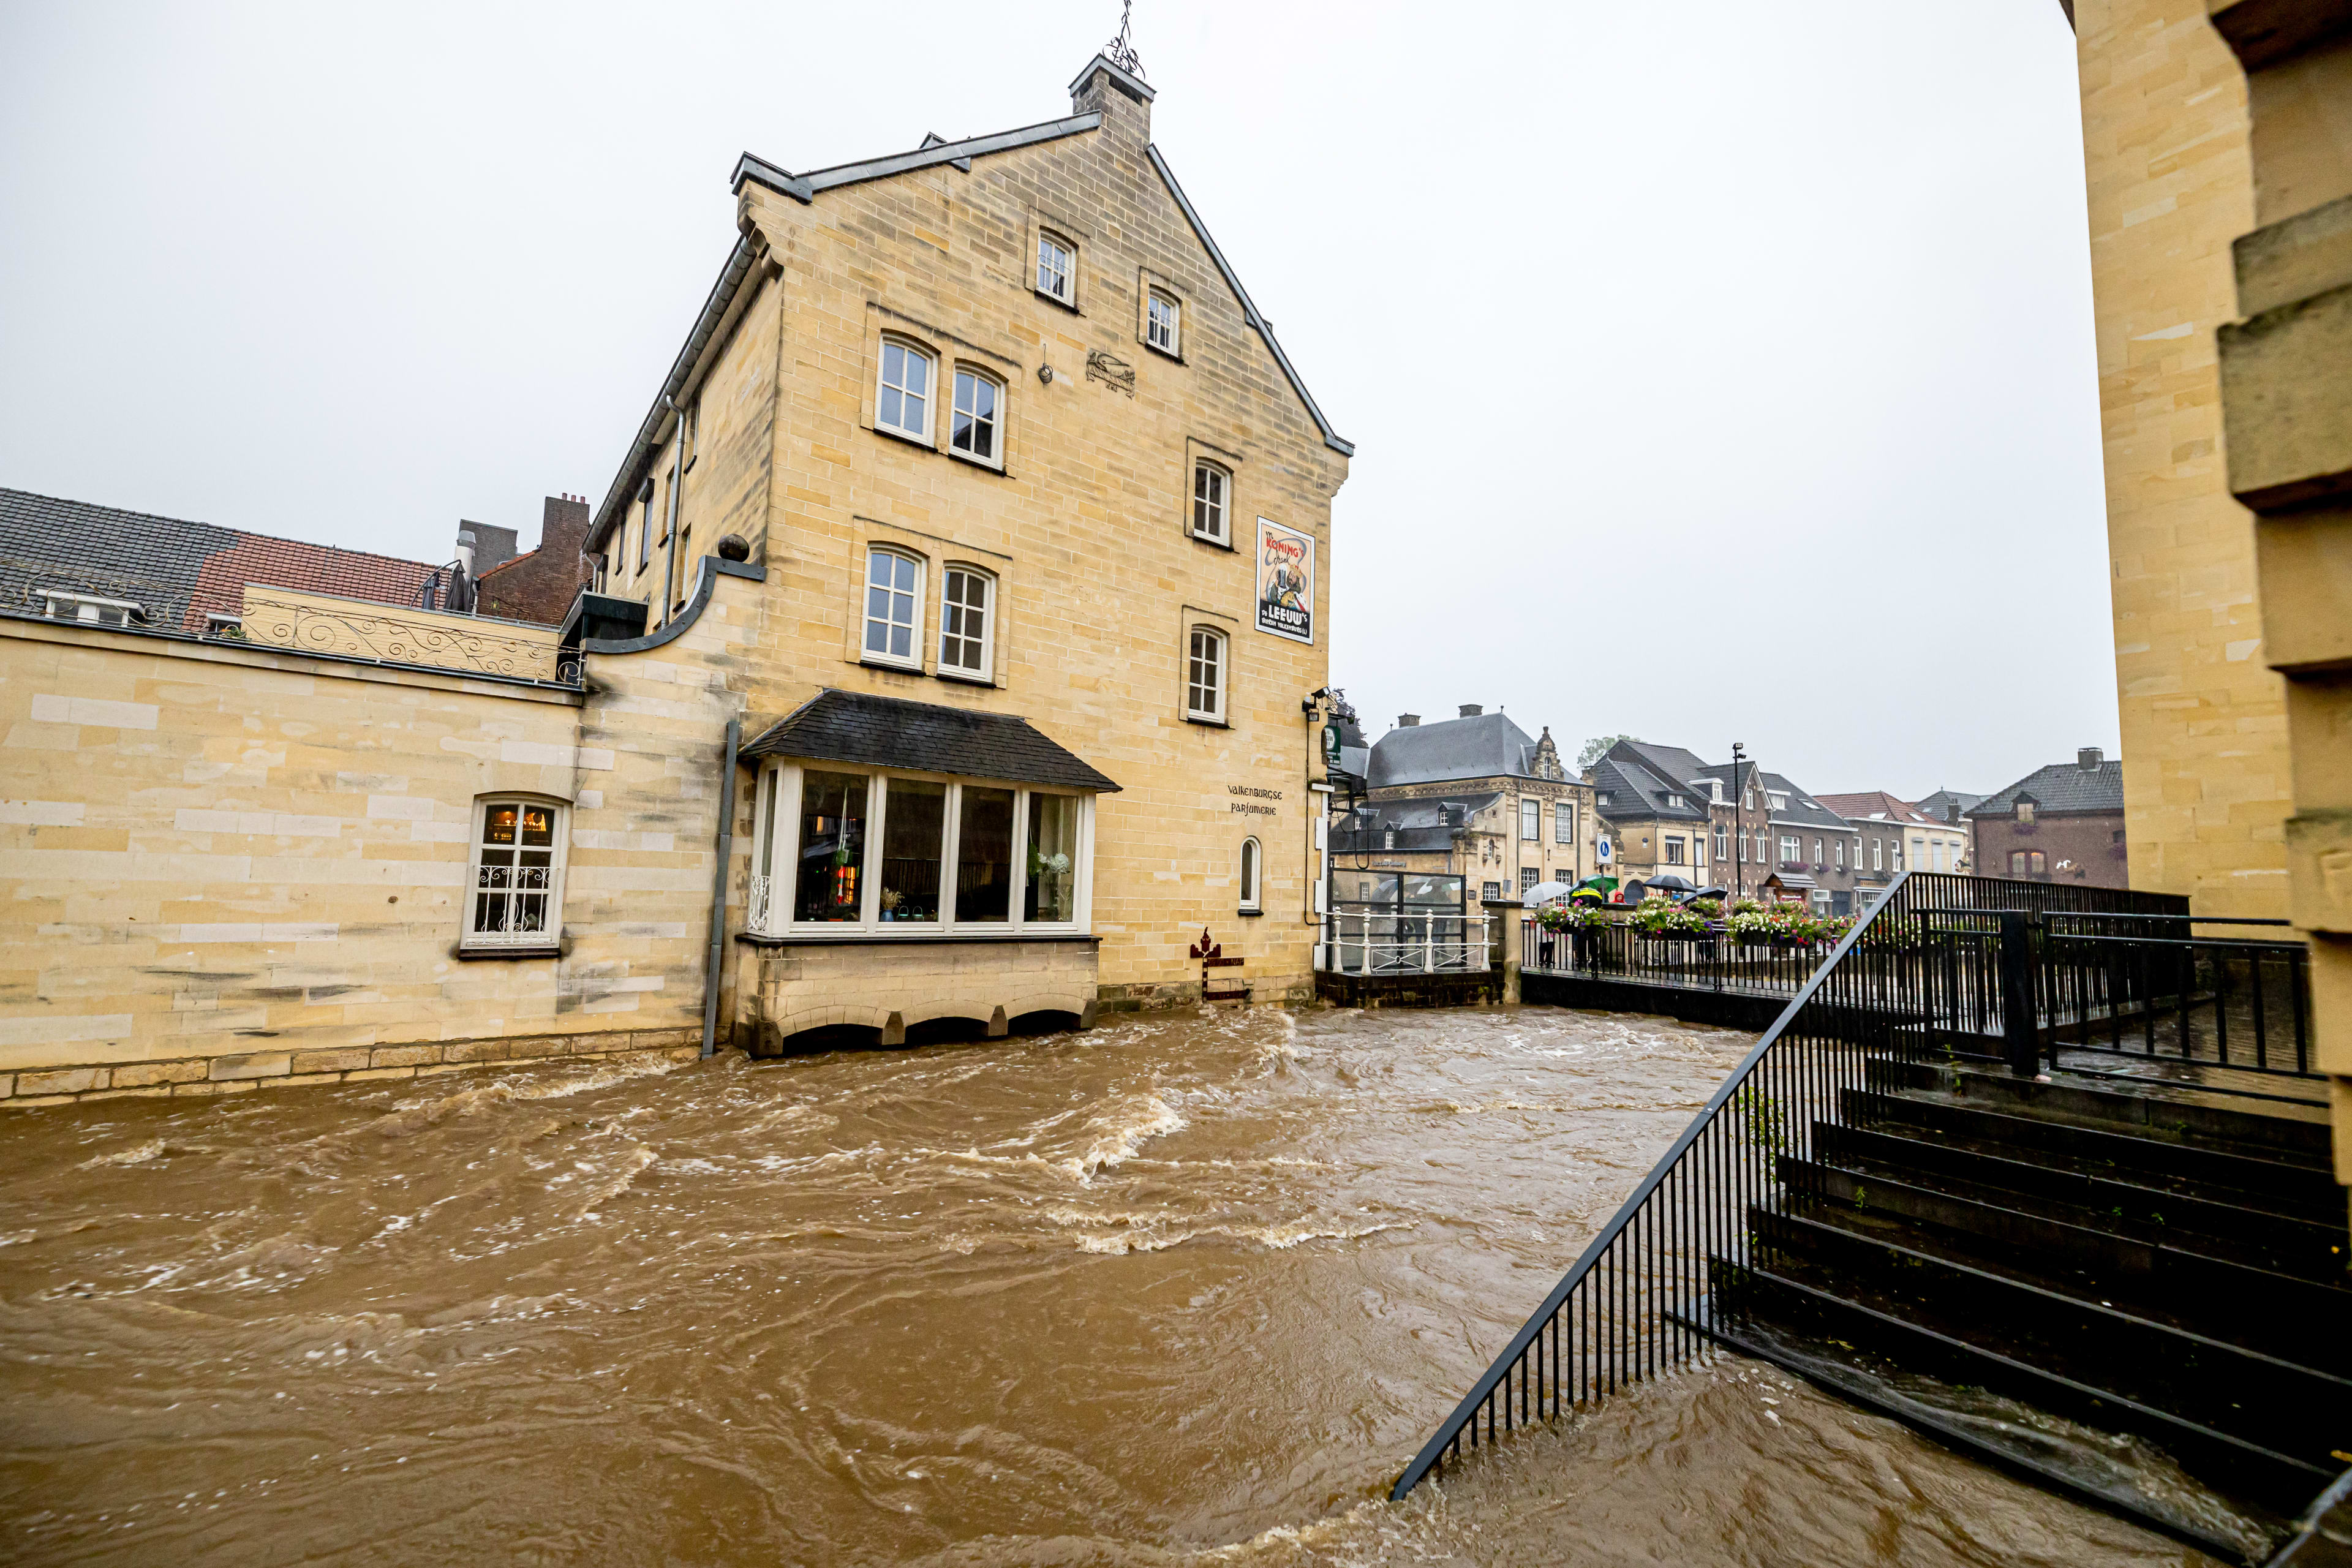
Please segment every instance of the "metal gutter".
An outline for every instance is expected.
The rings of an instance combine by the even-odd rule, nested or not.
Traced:
[[[1154,143],[1146,147],[1147,154],[1242,307],[1247,323],[1259,333],[1318,427],[1328,447],[1346,456],[1353,456],[1355,446],[1337,435],[1278,343],[1268,322],[1264,319],[1187,197]]]
[[[730,718],[726,730],[709,948],[700,1057],[707,1058],[714,1055],[716,1027],[720,992],[720,965],[724,946],[725,919],[731,856],[738,752],[740,740],[740,719]]]
[[[629,449],[628,455],[588,530],[584,549],[597,549],[615,521],[670,416],[670,400],[686,395],[705,352],[723,335],[722,330],[735,317],[742,285],[766,248],[764,239],[753,233],[740,236]]]

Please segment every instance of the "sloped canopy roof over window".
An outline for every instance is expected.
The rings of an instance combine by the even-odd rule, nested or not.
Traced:
[[[1024,718],[828,689],[744,746],[739,754],[745,759],[777,757],[954,774],[1095,792],[1118,792],[1121,786],[1036,730]]]

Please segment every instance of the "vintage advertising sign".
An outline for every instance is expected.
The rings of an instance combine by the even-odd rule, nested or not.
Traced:
[[[1261,631],[1308,644],[1314,643],[1315,541],[1311,536],[1282,526],[1262,517],[1257,520],[1256,627]]]

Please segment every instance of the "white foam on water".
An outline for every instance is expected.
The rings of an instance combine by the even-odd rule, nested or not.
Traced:
[[[1123,1101],[1105,1115],[1089,1119],[1088,1125],[1098,1132],[1085,1152],[1057,1163],[1083,1186],[1090,1185],[1092,1177],[1102,1169],[1116,1167],[1136,1155],[1144,1141],[1181,1130],[1189,1124],[1177,1110],[1154,1092]]]

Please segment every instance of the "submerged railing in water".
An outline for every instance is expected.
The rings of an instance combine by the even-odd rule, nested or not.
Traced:
[[[2084,1048],[2058,1037],[2116,1019],[2148,1021],[2168,1004],[2198,1015],[2195,965],[2175,955],[2172,990],[2118,953],[2227,945],[2147,933],[2189,930],[2185,898],[1908,871],[1839,943],[1402,1472],[1390,1495],[1400,1500],[1444,1462],[1529,1422],[1549,1419],[1690,1360],[1715,1325],[1706,1283],[1710,1258],[1748,1260],[1748,1208],[1779,1190],[1778,1158],[1809,1158],[1815,1124],[1848,1125],[1847,1090],[1865,1088],[1872,1060],[1963,1055],[2011,1055],[2011,1068],[2032,1072],[2049,1048]],[[2307,1063],[2306,1005],[2294,1002],[2294,1048],[2276,1060]],[[2219,1029],[2244,1031],[2224,1007]],[[2195,1044],[2196,1028],[2183,1025],[2179,1038]],[[2301,968],[2290,966],[2290,985],[2305,983]],[[2069,934],[2095,925],[2096,938]],[[2287,962],[2268,950],[2260,963]]]

